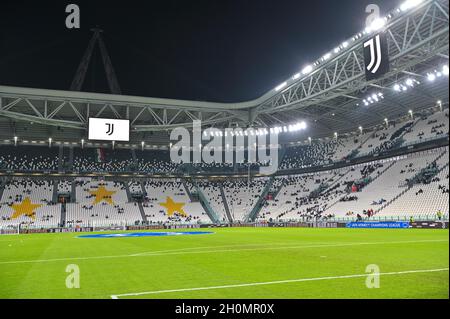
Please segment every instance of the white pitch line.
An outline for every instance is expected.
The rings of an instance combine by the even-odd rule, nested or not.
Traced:
[[[251,251],[281,250],[290,249],[319,248],[341,247],[345,247],[365,245],[401,244],[418,243],[441,242],[448,242],[448,240],[419,240],[417,241],[403,241],[381,242],[372,242],[350,243],[319,245],[286,246],[278,247],[245,248],[241,249],[224,249],[200,251],[176,251],[178,250],[163,252],[145,253],[137,255],[136,254],[101,256],[79,257],[73,257],[48,259],[13,261],[6,261],[0,262],[0,265],[14,264],[33,263],[56,262],[61,261],[84,260],[107,259],[117,258],[144,257],[167,256],[194,254],[206,254]]]
[[[173,252],[169,251],[162,253],[154,252],[156,253],[145,253],[138,256],[162,256],[160,255],[168,256],[173,255],[196,254],[204,254],[226,252],[235,252],[248,251],[271,250],[293,249],[314,248],[342,247],[350,246],[367,245],[389,244],[406,243],[412,243],[435,242],[448,242],[448,240],[427,240],[423,241],[412,241],[390,242],[373,242],[351,243],[316,245],[287,246],[281,247],[272,247],[254,248],[232,249],[226,249],[203,251],[199,251],[181,252],[175,251]]]
[[[185,292],[200,291],[209,290],[228,289],[245,287],[249,287],[271,285],[284,284],[305,282],[326,280],[347,279],[365,277],[372,274],[366,273],[364,274],[347,275],[339,276],[320,277],[312,278],[306,278],[289,280],[277,281],[265,282],[251,283],[231,285],[217,286],[206,287],[166,290],[143,292],[111,295],[110,297],[113,299],[119,299],[120,297],[133,296],[137,296],[150,295],[171,293],[180,292]],[[381,273],[378,275],[398,275],[420,273],[425,273],[438,272],[449,271],[449,268],[442,268],[440,269],[416,270],[393,272]]]
[[[166,253],[180,252],[197,250],[204,249],[230,248],[237,247],[247,247],[270,246],[291,245],[297,245],[299,243],[269,243],[265,244],[252,244],[238,245],[240,244],[232,245],[224,245],[212,246],[194,247],[175,249],[168,250],[154,251],[148,251],[140,253],[137,253],[129,256],[136,257],[155,254]],[[327,244],[336,244],[334,243],[324,243]]]
[[[0,262],[0,265],[7,264],[34,263],[52,262],[65,261],[80,260],[103,259],[120,258],[139,257],[173,255],[180,254],[211,253],[224,251],[225,252],[246,250],[250,249],[224,250],[208,251],[194,252],[184,251],[186,250],[205,249],[216,248],[239,247],[273,245],[284,245],[280,243],[281,244],[275,244],[235,245],[220,246],[202,247],[196,247],[181,249],[166,250],[162,251],[146,252],[134,254],[118,255],[95,256],[79,257],[71,257],[48,259],[29,260],[17,261],[8,261]],[[314,245],[312,246],[292,246],[292,248],[301,248],[318,247],[322,247],[325,245]],[[261,248],[251,249],[249,250],[261,250],[270,249],[272,248],[266,247]],[[285,249],[288,247],[278,247],[275,249]]]

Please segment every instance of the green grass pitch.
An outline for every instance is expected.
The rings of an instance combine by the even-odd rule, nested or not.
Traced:
[[[0,235],[0,298],[112,298],[153,298],[157,299],[200,298],[260,298],[264,299],[347,298],[449,298],[449,230],[384,230],[289,228],[236,228],[232,229],[214,229],[212,235],[122,238],[81,239],[74,233],[62,234]],[[377,265],[381,272],[379,288],[366,288],[366,267],[371,264]],[[77,265],[80,272],[80,288],[66,288],[66,267],[71,264]]]

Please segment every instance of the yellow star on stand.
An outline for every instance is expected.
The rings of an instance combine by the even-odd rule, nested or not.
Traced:
[[[167,209],[167,213],[169,217],[173,215],[174,215],[175,212],[177,212],[182,215],[186,217],[187,215],[184,211],[183,209],[184,203],[178,203],[174,202],[172,198],[168,197],[167,198],[165,203],[161,203],[159,204]]]
[[[14,210],[13,216],[12,214],[11,219],[15,219],[21,216],[22,215],[24,215],[33,219],[35,219],[35,214],[34,210],[44,205],[40,204],[33,204],[31,201],[29,197],[28,197],[19,204],[14,204],[10,207]]]
[[[97,204],[103,201],[104,201],[110,204],[111,205],[113,205],[112,195],[113,195],[117,192],[115,191],[108,191],[104,186],[100,186],[97,190],[93,191],[89,191],[90,194],[95,196],[95,201],[94,199],[93,205]]]

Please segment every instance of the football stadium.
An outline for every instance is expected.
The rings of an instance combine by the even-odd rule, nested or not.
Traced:
[[[25,54],[0,55],[0,299],[353,299],[449,299],[449,0],[406,0],[386,2],[381,11],[373,4],[359,14],[366,23],[349,33],[338,34],[339,43],[315,38],[324,51],[314,52],[315,59],[297,61],[299,67],[278,83],[255,99],[228,102],[206,101],[202,97],[185,99],[166,93],[135,94],[120,84],[140,75],[139,60],[116,58],[127,54],[128,48],[116,54],[113,33],[109,28],[84,24],[85,6],[72,4],[58,7],[60,28],[77,34],[83,44],[59,64],[40,59],[36,49],[47,53],[64,49],[42,44],[39,49],[32,48]],[[73,81],[57,87],[44,83],[53,76],[52,66]],[[37,77],[30,71],[20,73],[30,62],[43,70]],[[104,74],[104,89],[96,89],[94,75]],[[164,74],[160,75],[163,86],[170,85]],[[260,48],[268,56],[272,44]],[[264,68],[255,58],[253,70]],[[287,59],[296,54],[282,49]],[[19,27],[17,37],[25,31]]]

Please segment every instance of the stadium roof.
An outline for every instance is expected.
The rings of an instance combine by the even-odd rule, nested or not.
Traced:
[[[433,106],[439,101],[448,106],[448,85],[449,15],[448,0],[406,0],[402,6],[385,17],[375,30],[367,29],[340,44],[328,54],[307,66],[286,81],[257,99],[240,103],[218,103],[65,91],[0,86],[0,138],[11,138],[11,132],[21,132],[25,135],[36,137],[52,136],[63,139],[85,138],[88,117],[107,117],[129,119],[132,125],[132,139],[136,141],[150,138],[166,142],[168,129],[181,126],[192,127],[192,120],[202,120],[203,125],[221,128],[250,126],[266,128],[285,127],[304,120],[308,125],[307,131],[297,138],[333,136],[334,132],[343,133],[357,130],[359,126],[368,128],[382,123],[385,118],[394,119],[406,115],[411,109],[415,112]],[[375,33],[386,30],[391,66],[389,72],[380,79],[369,81],[365,79],[363,43]]]

